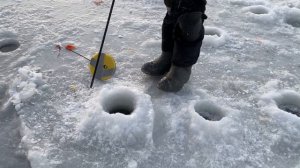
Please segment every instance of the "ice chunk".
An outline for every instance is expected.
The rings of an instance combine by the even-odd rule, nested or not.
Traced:
[[[28,66],[27,66],[20,68],[18,71],[18,78],[13,82],[12,87],[9,92],[10,92],[11,98],[11,102],[15,105],[16,109],[16,110],[20,110],[21,106],[22,108],[23,103],[29,101],[31,97],[33,97],[37,92],[38,94],[38,88],[44,84],[45,82],[43,78],[42,73],[36,72],[36,70]]]

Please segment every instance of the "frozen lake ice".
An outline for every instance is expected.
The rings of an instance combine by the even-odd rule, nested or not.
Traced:
[[[96,82],[94,89],[89,89],[90,76],[86,61],[64,50],[59,52],[55,46],[73,43],[78,47],[76,51],[90,57],[98,50],[102,33],[107,17],[110,1],[106,1],[98,7],[92,1],[72,0],[12,1],[4,0],[0,2],[0,117],[0,150],[0,165],[5,168],[14,167],[50,168],[115,167],[142,168],[181,167],[198,168],[199,166],[207,168],[261,167],[296,168],[300,167],[300,121],[299,117],[300,103],[300,31],[299,27],[300,5],[299,1],[257,0],[253,1],[237,0],[212,0],[207,3],[207,14],[209,19],[205,21],[206,34],[198,63],[194,65],[191,80],[179,93],[165,93],[155,88],[159,78],[151,78],[141,73],[140,68],[145,61],[149,61],[160,54],[160,32],[162,20],[166,11],[161,1],[153,0],[134,1],[124,0],[116,2],[104,50],[114,56],[117,62],[117,71],[113,79],[106,82]]]

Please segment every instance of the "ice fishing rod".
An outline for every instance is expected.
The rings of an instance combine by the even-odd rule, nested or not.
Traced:
[[[92,82],[91,80],[90,88],[94,87],[93,86],[94,81],[96,76],[97,69],[99,65],[99,61],[101,57],[104,57],[100,55],[102,55],[102,51],[104,44],[106,36],[110,21],[114,6],[115,2],[115,0],[112,0],[112,2],[110,10],[107,21],[104,33],[101,44],[99,51],[98,56],[96,63],[95,70],[93,73]]]

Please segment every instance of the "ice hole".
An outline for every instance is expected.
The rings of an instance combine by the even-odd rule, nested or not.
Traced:
[[[14,51],[20,47],[20,43],[16,40],[12,39],[8,39],[8,40],[1,41],[0,44],[0,51],[3,52],[10,52]]]
[[[281,104],[283,105],[278,105],[278,108],[289,113],[294,114],[299,117],[300,117],[300,107],[292,104]]]
[[[269,13],[269,9],[263,6],[252,6],[254,7],[250,7],[249,10],[251,12],[258,15],[264,14],[268,14]]]
[[[104,111],[110,114],[114,114],[119,113],[126,115],[129,115],[133,113],[136,107],[136,101],[135,94],[132,92],[128,90],[116,90],[114,91],[113,91],[107,95],[105,97],[102,103],[102,105],[104,109]]]
[[[296,8],[290,8],[289,10],[285,12],[285,17],[284,19],[285,23],[286,23],[294,27],[295,27],[299,28],[300,26],[300,9]]]
[[[205,119],[211,121],[219,121],[224,117],[225,117],[223,110],[219,107],[213,103],[209,101],[203,101],[196,103],[195,107],[194,107],[196,112]]]
[[[295,115],[299,117],[300,117],[300,95],[293,92],[285,92],[287,93],[283,93],[281,96],[274,98],[274,99],[278,108],[284,111]]]
[[[286,23],[294,27],[300,27],[300,15],[296,16],[291,15],[287,16],[286,15],[285,21]]]
[[[205,27],[205,35],[203,44],[206,46],[215,47],[219,47],[225,44],[226,44],[226,34],[223,30],[216,27]]]
[[[205,29],[205,35],[210,36],[216,36],[221,37],[222,36],[222,32],[218,29],[213,27],[209,27]]]

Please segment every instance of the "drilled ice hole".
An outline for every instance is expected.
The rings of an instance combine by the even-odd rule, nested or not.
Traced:
[[[6,39],[8,40],[4,40],[0,42],[0,51],[3,52],[10,52],[14,51],[20,47],[20,44],[17,40],[13,39]]]
[[[269,9],[263,6],[251,6],[253,7],[249,7],[249,10],[250,12],[258,15],[267,14],[269,13]]]
[[[218,28],[212,27],[208,27],[206,28],[205,29],[205,35],[208,36],[216,36],[221,37],[222,35],[221,29],[220,31]]]
[[[225,114],[223,110],[212,102],[210,101],[201,101],[197,103],[196,103],[194,108],[197,113],[205,119],[211,121],[220,121],[224,116],[225,118]]]
[[[278,109],[279,107],[280,109],[289,113],[297,115],[299,118],[300,116],[300,107],[293,104],[281,104],[283,105],[278,105]]]
[[[104,109],[104,111],[110,114],[120,113],[125,115],[129,115],[133,113],[136,107],[136,101],[135,94],[132,92],[128,90],[123,89],[119,89],[109,93],[108,95],[105,95],[105,97],[102,103],[102,105]]]
[[[300,9],[293,9],[292,11],[292,8],[290,12],[286,14],[285,19],[285,23],[286,23],[294,27],[300,27]]]
[[[295,115],[299,117],[300,117],[300,95],[293,93],[284,93],[279,97],[274,99],[278,108],[284,111]]]
[[[205,36],[203,42],[204,46],[213,47],[219,47],[225,44],[226,42],[226,34],[223,30],[216,27],[205,27]]]
[[[248,1],[242,0],[231,0],[231,1],[230,3],[234,5],[243,6],[260,5],[264,5],[267,3],[263,0]]]

